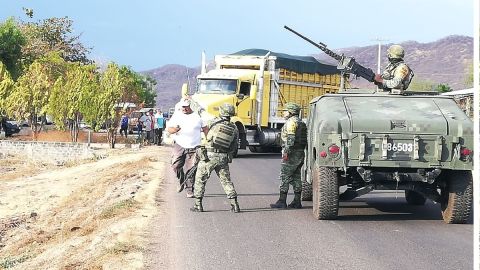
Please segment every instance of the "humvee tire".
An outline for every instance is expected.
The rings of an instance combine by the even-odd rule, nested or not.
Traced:
[[[313,183],[312,182],[313,194],[313,213],[315,218],[321,220],[325,220],[336,219],[338,215],[339,201],[339,196],[338,179],[336,169],[332,168],[324,167],[315,167],[312,173],[312,177]]]
[[[312,185],[308,183],[305,179],[302,179],[302,195],[301,197],[302,201],[312,201]]]
[[[472,171],[457,171],[453,170],[449,172],[447,179],[447,186],[441,189],[442,201],[441,205],[442,215],[445,222],[449,224],[461,224],[466,223],[470,216],[473,199],[473,186]]]
[[[408,204],[411,205],[424,205],[426,201],[426,199],[424,196],[417,192],[412,190],[405,190],[405,198]]]
[[[312,201],[312,184],[308,183],[306,178],[307,176],[305,165],[304,163],[302,167],[301,166],[301,171],[302,189],[301,200],[304,201]]]

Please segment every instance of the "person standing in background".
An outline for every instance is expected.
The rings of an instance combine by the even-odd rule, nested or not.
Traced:
[[[143,124],[144,124],[145,129],[146,133],[146,144],[150,144],[153,143],[154,122],[153,109],[150,109],[146,115],[145,119]]]
[[[128,116],[126,112],[123,112],[123,114],[120,123],[120,135],[123,136],[123,132],[126,139],[127,138],[128,130],[129,117]]]
[[[155,115],[155,138],[154,143],[159,146],[161,145],[163,132],[165,125],[165,120],[162,113],[160,109],[157,109],[157,111]]]
[[[137,138],[137,142],[141,144],[143,143],[143,132],[144,122],[146,119],[146,117],[144,113],[142,112],[140,117],[138,118],[137,123],[137,131],[138,133]]]

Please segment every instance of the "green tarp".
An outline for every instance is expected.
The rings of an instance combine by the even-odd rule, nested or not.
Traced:
[[[319,73],[323,75],[339,74],[340,72],[335,66],[322,63],[317,60],[313,57],[309,56],[298,56],[290,55],[282,53],[278,53],[270,51],[270,55],[277,57],[276,68],[283,68],[294,71],[298,73]],[[264,49],[247,49],[231,54],[232,55],[241,55],[262,56],[266,55],[269,51]]]

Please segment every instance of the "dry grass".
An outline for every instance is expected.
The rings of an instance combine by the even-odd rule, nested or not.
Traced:
[[[135,254],[136,260],[134,264],[138,265],[141,260],[143,251],[141,234],[149,219],[154,213],[145,215],[146,208],[155,210],[155,202],[150,194],[155,194],[161,180],[166,162],[157,162],[168,160],[168,152],[164,153],[159,157],[157,152],[145,153],[138,153],[139,158],[127,158],[125,154],[132,155],[126,150],[110,152],[105,162],[109,162],[109,158],[118,158],[122,162],[114,162],[108,167],[97,166],[98,163],[72,165],[73,167],[82,165],[86,168],[80,175],[76,172],[75,178],[79,187],[74,189],[57,204],[46,212],[40,212],[33,217],[27,216],[18,226],[5,229],[0,244],[5,243],[4,247],[0,247],[0,266],[4,268],[18,267],[18,269],[42,269],[52,267],[56,269],[102,269],[104,265],[112,263],[120,265],[128,265],[129,260],[125,256]]]
[[[100,218],[105,219],[114,218],[112,217],[123,215],[129,213],[130,213],[139,207],[140,205],[135,199],[131,198],[130,199],[126,199],[116,203],[104,209],[103,210],[100,214]]]

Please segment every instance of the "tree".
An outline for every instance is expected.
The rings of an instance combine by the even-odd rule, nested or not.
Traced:
[[[57,128],[64,130],[67,124],[70,131],[72,141],[77,143],[79,131],[79,123],[83,110],[89,111],[91,105],[90,101],[94,92],[99,86],[97,69],[95,65],[85,65],[78,63],[69,63],[65,75],[57,80],[54,86],[48,105],[47,111],[55,120]]]
[[[33,62],[28,69],[18,80],[15,84],[13,90],[6,100],[6,109],[8,114],[14,116],[19,119],[28,119],[33,131],[33,138],[36,140],[43,127],[44,122],[38,123],[39,116],[45,117],[49,102],[51,92],[58,79],[65,73],[66,63],[58,53],[51,53]]]
[[[80,41],[80,35],[73,35],[73,21],[67,17],[59,18],[53,17],[34,23],[23,23],[21,28],[23,33],[26,38],[26,42],[22,49],[24,57],[24,64],[27,66],[38,58],[52,52],[60,52],[62,58],[66,61],[88,64],[92,62],[86,57],[90,50],[91,49],[85,47]]]
[[[452,91],[451,87],[447,84],[439,84],[437,85],[435,90],[439,92],[439,93],[443,93]]]
[[[13,18],[8,18],[4,23],[0,24],[0,60],[6,67],[6,68],[14,79],[18,78],[21,74],[22,70],[21,62],[22,56],[22,46],[26,43],[26,39],[22,33],[20,28],[17,23]]]
[[[125,78],[122,78],[120,74],[120,69],[116,63],[110,63],[104,72],[100,77],[99,86],[93,94],[92,92],[91,101],[92,106],[85,108],[84,115],[87,121],[93,124],[95,130],[98,130],[102,124],[105,124],[108,134],[108,142],[113,149],[115,145],[115,140],[116,130],[118,126],[118,114],[116,110],[116,106],[121,98],[125,83],[126,83]]]
[[[7,98],[10,94],[13,88],[14,84],[14,82],[11,77],[5,65],[0,61],[0,119],[1,121],[3,117],[5,117],[6,112],[5,107],[6,109],[6,100]]]
[[[145,105],[145,107],[154,107],[156,102],[154,98],[158,95],[156,93],[155,87],[157,83],[156,80],[149,76],[145,77],[141,75],[138,75],[141,77],[142,81],[141,86],[141,90],[139,94],[140,98]]]

